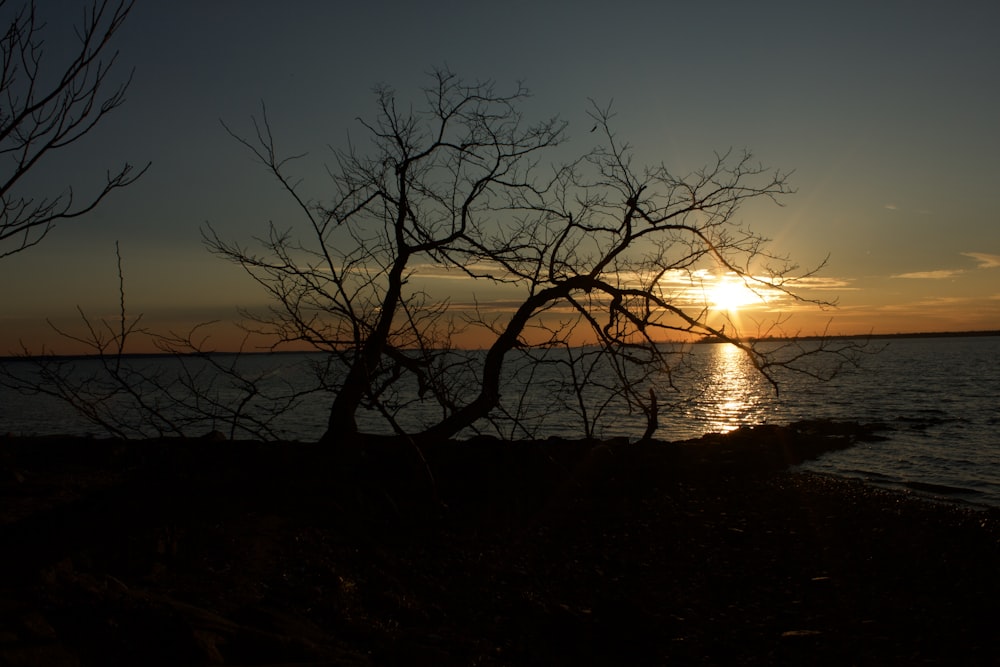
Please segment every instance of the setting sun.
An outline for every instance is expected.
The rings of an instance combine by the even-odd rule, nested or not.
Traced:
[[[716,284],[708,288],[706,293],[707,299],[713,309],[721,311],[734,311],[745,305],[763,302],[763,297],[749,288],[741,281],[728,276],[720,277]]]

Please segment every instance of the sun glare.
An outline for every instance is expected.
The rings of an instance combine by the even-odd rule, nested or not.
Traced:
[[[741,281],[728,277],[722,277],[716,284],[707,289],[707,298],[712,308],[721,311],[735,311],[742,307],[751,304],[763,302],[762,297],[749,288]]]

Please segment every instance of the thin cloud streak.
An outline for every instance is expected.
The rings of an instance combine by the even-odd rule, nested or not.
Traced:
[[[923,271],[898,274],[891,276],[892,278],[907,279],[927,279],[932,280],[951,279],[965,272],[962,270],[933,270],[931,271]]]
[[[963,252],[962,255],[975,259],[978,263],[977,268],[983,269],[996,268],[1000,267],[1000,255],[975,252]]]
[[[951,279],[968,272],[966,269],[939,269],[935,270],[908,272],[890,276],[891,278],[936,280]],[[976,260],[978,263],[976,269],[988,269],[1000,267],[1000,255],[987,253],[973,252],[964,252],[960,255]]]

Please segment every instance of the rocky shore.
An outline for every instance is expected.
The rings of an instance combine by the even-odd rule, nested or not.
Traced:
[[[682,443],[550,441],[508,443],[489,439],[441,442],[418,450],[404,443],[371,441],[346,453],[312,445],[196,440],[115,441],[66,438],[0,438],[0,665],[329,665],[995,664],[1000,646],[995,626],[1000,598],[1000,510],[945,505],[844,480],[795,472],[795,463],[878,435],[858,424],[804,422],[786,427],[764,426]]]

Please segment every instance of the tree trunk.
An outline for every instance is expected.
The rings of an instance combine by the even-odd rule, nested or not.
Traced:
[[[489,349],[484,362],[482,384],[478,396],[465,406],[457,410],[437,424],[414,436],[414,440],[421,442],[450,438],[479,419],[485,418],[499,403],[501,374],[505,355],[516,346],[520,335],[534,313],[549,302],[568,296],[574,289],[594,287],[597,282],[588,276],[579,276],[542,290],[531,296],[519,307],[503,332]]]
[[[358,434],[356,414],[362,400],[371,385],[372,374],[378,366],[391,330],[393,316],[397,310],[404,282],[402,277],[410,253],[400,251],[387,278],[388,283],[378,323],[353,360],[346,377],[332,404],[328,420],[327,430],[319,441],[323,444],[335,445]]]

